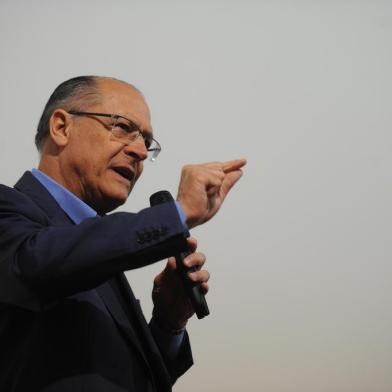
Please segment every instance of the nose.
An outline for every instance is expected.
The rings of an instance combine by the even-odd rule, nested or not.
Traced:
[[[144,161],[148,156],[148,151],[144,142],[143,136],[139,135],[136,140],[133,141],[124,146],[124,151],[125,153],[135,158],[139,161]]]

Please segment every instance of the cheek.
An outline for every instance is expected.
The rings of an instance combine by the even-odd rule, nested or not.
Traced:
[[[104,176],[107,167],[112,157],[117,153],[116,146],[113,145],[106,139],[99,134],[94,137],[81,137],[69,145],[72,152],[74,168],[78,173],[81,178],[85,178],[89,183],[99,181],[99,178]]]

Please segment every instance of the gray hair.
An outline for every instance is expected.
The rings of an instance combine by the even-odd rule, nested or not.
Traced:
[[[59,108],[66,110],[83,110],[82,105],[96,103],[100,102],[101,97],[97,82],[102,77],[94,76],[80,76],[68,80],[60,84],[54,91],[50,97],[45,107],[40,119],[35,137],[35,144],[40,152],[49,134],[49,127],[50,119],[54,111]]]

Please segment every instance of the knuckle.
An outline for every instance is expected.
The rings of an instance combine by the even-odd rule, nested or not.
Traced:
[[[193,238],[192,237],[192,242],[195,249],[195,251],[198,245],[198,243],[197,239]]]
[[[188,272],[188,278],[193,282],[197,281],[197,276],[196,274],[198,273],[194,272],[190,272],[189,274]]]
[[[203,170],[195,170],[194,173],[194,177],[200,180],[204,180],[206,177],[206,172]]]
[[[183,166],[182,169],[182,175],[188,174],[188,173],[192,171],[192,166],[194,165],[188,164],[187,164]]]

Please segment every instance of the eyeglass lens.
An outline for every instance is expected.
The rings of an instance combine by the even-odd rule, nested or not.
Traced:
[[[160,148],[157,142],[150,136],[142,133],[142,132],[136,124],[129,120],[121,117],[113,116],[113,121],[112,134],[115,139],[125,144],[136,141],[139,136],[143,137],[146,148],[148,151],[148,156],[151,161],[154,161],[157,157],[160,151]]]

